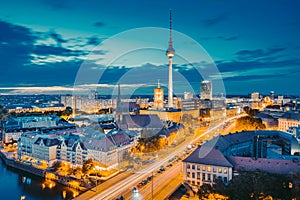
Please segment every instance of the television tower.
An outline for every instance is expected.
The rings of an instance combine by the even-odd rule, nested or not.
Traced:
[[[168,108],[173,108],[173,87],[172,70],[172,59],[175,53],[175,51],[173,47],[172,36],[172,10],[170,10],[170,36],[168,44],[168,49],[166,51],[166,55],[168,56],[169,60],[169,66],[168,83]]]

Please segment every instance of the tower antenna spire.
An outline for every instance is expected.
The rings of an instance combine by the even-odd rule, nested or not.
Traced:
[[[170,20],[170,26],[169,24],[170,28],[169,26],[170,33],[169,44],[170,47],[172,47],[172,9],[169,10]]]

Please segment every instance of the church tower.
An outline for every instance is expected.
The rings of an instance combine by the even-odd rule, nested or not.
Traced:
[[[158,80],[158,84],[157,88],[154,89],[154,97],[153,108],[157,109],[158,110],[162,110],[164,107],[164,89],[160,87],[160,84]]]

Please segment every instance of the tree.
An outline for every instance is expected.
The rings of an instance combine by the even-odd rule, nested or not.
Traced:
[[[201,185],[198,191],[198,192],[199,199],[207,198],[209,194],[213,192],[213,189],[211,185],[209,184],[204,184],[202,185]]]
[[[167,141],[166,139],[161,137],[157,134],[151,137],[143,138],[139,138],[137,144],[132,150],[132,152],[144,153],[148,153],[153,152],[159,150],[163,148],[167,145]]]
[[[237,200],[244,199],[242,200],[263,199],[280,199],[285,200],[292,199],[299,196],[299,190],[296,186],[300,179],[297,178],[297,175],[291,175],[273,174],[256,170],[258,171],[239,171],[239,175],[233,177],[228,186],[223,187],[223,185],[219,186],[220,182],[216,182],[216,183],[212,190],[220,194],[228,196],[231,200]]]
[[[245,116],[236,120],[236,123],[235,128],[232,129],[231,132],[237,132],[253,130],[264,130],[266,127],[263,123],[261,119],[260,118],[256,118],[249,116]]]
[[[256,116],[259,112],[259,110],[257,109],[253,109],[248,106],[247,106],[243,108],[246,113],[250,116],[252,117]]]
[[[91,159],[89,159],[83,163],[82,169],[82,173],[86,175],[89,175],[92,171],[92,169],[93,171],[95,166],[93,160]]]
[[[221,194],[216,190],[216,185],[212,186],[209,184],[204,184],[199,187],[198,193],[197,193],[200,200],[227,200],[230,199],[226,196]]]
[[[216,193],[211,193],[206,196],[208,197],[199,198],[202,200],[228,200],[229,198],[229,197]]]
[[[70,168],[70,174],[71,174],[75,176],[78,178],[80,178],[82,174],[82,170],[81,167],[72,167],[74,168]]]
[[[73,109],[72,108],[68,106],[68,108],[67,106],[63,114],[68,116],[72,115],[73,111]]]
[[[55,171],[59,171],[58,170],[61,165],[61,162],[60,161],[56,161],[53,165],[52,167]]]

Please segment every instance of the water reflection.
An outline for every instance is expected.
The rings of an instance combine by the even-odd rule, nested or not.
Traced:
[[[79,196],[79,192],[75,189],[60,185],[55,182],[46,182],[43,178],[32,175],[28,173],[5,166],[2,160],[0,158],[0,182],[2,183],[0,189],[1,199],[6,199],[19,200],[23,195],[26,199],[35,200],[41,200],[39,199],[48,200],[60,200],[71,199],[75,196]]]

